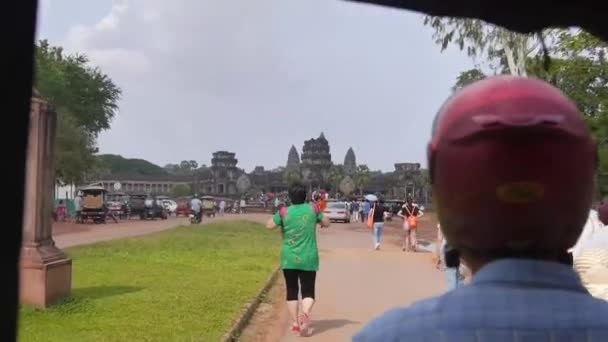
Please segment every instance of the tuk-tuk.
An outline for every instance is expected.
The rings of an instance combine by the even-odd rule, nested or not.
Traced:
[[[216,205],[216,201],[214,197],[210,196],[203,196],[202,198],[201,196],[202,206],[202,213],[208,217],[212,217],[211,216],[215,217]]]
[[[101,186],[92,185],[79,189],[82,194],[82,199],[81,222],[85,222],[90,219],[95,223],[105,223],[107,215],[106,198],[107,190]]]

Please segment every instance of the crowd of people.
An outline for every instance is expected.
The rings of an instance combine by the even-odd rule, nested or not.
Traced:
[[[591,295],[585,288],[573,266],[571,249],[578,241],[590,211],[595,187],[594,181],[597,164],[597,147],[576,106],[552,86],[539,80],[508,76],[496,76],[474,83],[456,93],[443,105],[434,122],[428,150],[429,170],[439,222],[437,226],[437,267],[444,271],[450,290],[440,296],[390,311],[371,321],[353,337],[353,341],[493,341],[582,341],[593,342],[608,341],[608,303]],[[269,229],[279,227],[283,235],[280,262],[287,289],[287,300],[293,331],[305,336],[310,336],[310,314],[315,301],[315,284],[319,261],[315,226],[329,227],[329,222],[315,201],[307,203],[306,187],[296,183],[289,191],[291,205],[278,211],[266,222]],[[375,250],[380,248],[385,215],[383,200],[350,204],[354,222],[363,221],[372,229]],[[404,251],[416,251],[417,220],[425,213],[409,199],[399,212],[404,221]],[[471,279],[466,286],[461,286],[467,272]],[[569,157],[567,165],[562,162],[565,155]],[[298,299],[299,292],[302,298],[301,308]]]

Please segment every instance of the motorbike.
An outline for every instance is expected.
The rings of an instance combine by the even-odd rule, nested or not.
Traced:
[[[201,211],[197,213],[193,211],[192,210],[189,216],[190,224],[194,225],[196,224],[200,224],[202,221],[202,209]]]

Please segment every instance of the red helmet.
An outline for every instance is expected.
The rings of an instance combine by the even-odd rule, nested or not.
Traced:
[[[509,76],[496,76],[477,82],[459,91],[443,105],[434,122],[432,136],[428,149],[430,175],[439,217],[446,238],[454,247],[482,253],[521,253],[545,251],[552,252],[565,251],[576,243],[588,216],[594,187],[594,174],[597,163],[597,149],[588,129],[575,105],[556,88],[540,80]]]

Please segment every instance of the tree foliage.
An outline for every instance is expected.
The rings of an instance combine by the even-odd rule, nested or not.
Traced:
[[[494,69],[499,68],[502,61],[506,61],[509,73],[515,75],[521,75],[525,76],[527,72],[526,63],[528,56],[533,55],[540,47],[539,41],[532,35],[520,34],[495,25],[490,24],[478,19],[425,16],[424,23],[433,29],[433,37],[436,43],[441,46],[441,51],[447,49],[451,44],[455,44],[460,50],[466,51],[468,56],[477,59],[484,59]]]
[[[56,148],[56,173],[58,180],[64,183],[79,183],[87,173],[93,172],[96,167],[93,154],[97,151],[96,146],[96,138],[100,132],[110,127],[111,120],[117,112],[121,91],[106,74],[98,68],[90,66],[88,58],[81,54],[65,54],[61,47],[51,46],[46,40],[42,40],[35,47],[35,86],[43,98],[55,106],[58,118]]]
[[[332,165],[329,171],[328,180],[330,184],[331,188],[332,191],[337,192],[339,188],[340,183],[344,177],[345,177],[346,173],[343,166],[341,165]]]
[[[369,184],[371,177],[371,173],[369,167],[366,165],[358,165],[354,176],[354,181],[357,189],[362,193],[365,187]]]
[[[192,195],[192,190],[189,184],[176,184],[172,189],[172,196],[176,198],[188,196]]]
[[[461,72],[457,78],[455,85],[452,87],[452,91],[456,91],[470,84],[483,79],[487,77],[479,68],[475,68],[465,71]]]
[[[163,168],[168,172],[172,174],[188,175],[191,174],[199,168],[199,167],[198,163],[194,160],[184,160],[177,164],[166,164]]]
[[[70,184],[79,182],[83,177],[83,172],[87,171],[92,171],[101,169],[101,165],[97,164],[97,160],[94,155],[96,152],[94,137],[77,124],[74,117],[70,115],[58,115],[57,121],[55,166],[56,172],[56,178],[60,183]]]
[[[283,179],[286,183],[290,185],[301,181],[302,179],[301,171],[297,165],[289,165],[283,172]]]

